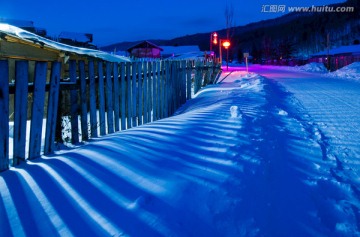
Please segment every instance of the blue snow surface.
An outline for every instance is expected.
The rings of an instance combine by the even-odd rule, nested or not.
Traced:
[[[0,236],[222,236],[360,236],[360,180],[359,175],[360,153],[360,82],[327,77],[321,74],[291,71],[283,68],[252,66],[249,74],[243,71],[225,72],[222,77],[227,76],[221,83],[204,88],[176,112],[175,116],[94,140],[84,146],[27,162],[0,174]]]

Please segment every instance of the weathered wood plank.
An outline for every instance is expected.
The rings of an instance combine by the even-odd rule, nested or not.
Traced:
[[[112,64],[111,62],[107,62],[106,65],[106,104],[107,120],[108,130],[108,134],[114,133],[114,123],[113,98],[113,94],[112,89],[113,91],[112,81],[111,76],[112,78]]]
[[[119,71],[118,65],[119,64],[115,63],[113,65],[113,77],[114,97],[113,95],[114,101],[113,103],[114,107],[114,121],[115,131],[119,131],[120,129],[120,90],[119,73],[118,69]]]
[[[148,65],[148,111],[148,122],[151,122],[152,120],[152,102],[153,104],[152,97],[153,99],[152,94],[153,81],[152,72],[152,62],[149,62]]]
[[[181,104],[184,104],[186,101],[186,61],[184,61],[186,60],[182,61],[182,74],[181,78],[182,92],[181,98],[182,98]]]
[[[126,128],[126,91],[125,71],[125,63],[121,63],[120,66],[121,84],[121,130],[125,130]]]
[[[71,141],[74,145],[75,144],[79,143],[79,137],[78,116],[78,112],[79,108],[78,103],[78,90],[71,90],[70,93],[71,107],[70,111],[71,121]],[[77,79],[77,75],[76,62],[75,60],[70,60],[69,63],[69,70],[70,82],[75,83],[76,83]]]
[[[126,108],[127,114],[127,127],[128,129],[132,127],[132,81],[131,76],[132,64],[130,63],[126,63],[126,70],[127,92],[126,96],[127,100],[127,110]]]
[[[148,64],[149,63],[145,62],[143,64],[143,100],[143,122],[144,124],[148,123],[148,103],[149,99],[148,98]]]
[[[155,121],[157,120],[158,110],[158,92],[157,94],[158,89],[157,74],[156,76],[157,65],[156,67],[157,63],[156,62],[152,62],[150,65],[152,66],[152,85],[152,106],[153,116],[152,120]]]
[[[132,65],[132,104],[130,108],[132,109],[132,127],[136,127],[137,125],[137,73],[138,63],[134,62]]]
[[[167,116],[168,117],[169,115],[170,117],[173,112],[175,106],[176,101],[175,100],[176,79],[176,61],[172,61],[174,62],[170,62],[170,77],[169,84],[167,88],[168,95],[169,101],[169,108]]]
[[[192,87],[192,61],[188,61],[187,64],[187,73],[186,78],[187,76],[186,80],[187,79],[186,83],[187,87],[186,91],[187,93],[187,100],[190,100],[191,99],[192,91],[191,93]]]
[[[40,47],[40,45],[34,47],[34,44],[28,44],[13,42],[9,42],[5,40],[1,40],[0,43],[1,53],[1,57],[4,58],[22,59],[31,60],[51,61],[56,60],[59,58],[59,53],[54,51],[48,50]]]
[[[14,104],[14,121],[13,152],[13,165],[18,165],[21,160],[25,160],[26,156],[25,152],[26,146],[26,134],[27,118],[28,96],[28,68],[29,66],[28,61],[17,61],[15,66],[16,68],[15,89]]]
[[[163,109],[162,105],[163,101],[163,89],[162,91],[163,83],[163,79],[165,76],[163,72],[161,72],[164,66],[164,62],[162,61],[156,63],[157,71],[157,120],[162,118],[163,116]]]
[[[165,118],[169,116],[170,102],[170,92],[171,74],[171,65],[170,61],[166,61],[165,66],[167,68],[165,68],[164,93],[164,102],[165,104],[164,109],[165,107],[164,112],[165,112],[163,116]]]
[[[91,137],[94,138],[98,137],[98,133],[97,128],[98,127],[97,120],[96,101],[96,88],[95,75],[94,60],[93,62],[92,60],[88,62],[89,78],[89,97],[90,103],[89,101],[90,113],[90,123]]]
[[[31,119],[30,136],[29,149],[29,158],[30,160],[40,156],[41,151],[42,133],[42,129],[44,114],[45,92],[46,79],[47,73],[47,62],[36,62],[35,67],[34,89],[33,98],[32,110]]]
[[[2,114],[0,117],[0,171],[8,170],[9,166],[9,70],[8,61],[4,60],[0,60],[0,110]]]
[[[46,129],[44,149],[44,154],[52,154],[55,150],[55,138],[57,121],[57,117],[59,102],[60,81],[61,71],[61,62],[53,62],[52,65],[50,80],[50,87],[48,97],[48,107],[47,112]]]
[[[85,64],[83,60],[79,61],[79,70],[80,86],[80,90],[81,118],[81,128],[82,140],[86,142],[89,138],[88,127],[88,117],[87,112],[88,114],[87,105],[87,96],[86,81],[85,68]]]
[[[139,62],[138,71],[138,108],[137,113],[138,111],[138,125],[142,125],[143,119],[143,66],[144,62],[140,63]]]
[[[159,119],[166,117],[165,114],[166,114],[165,109],[165,95],[166,90],[165,89],[166,81],[166,77],[168,76],[166,73],[166,64],[163,60],[161,63],[159,62],[160,67],[159,68],[159,74],[160,72],[159,79],[160,86],[159,88],[160,94],[159,92],[160,98],[159,102],[160,111],[161,109]]]
[[[181,80],[180,67],[180,63],[181,62],[177,61],[175,63],[175,73],[174,77],[175,81],[174,80],[175,85],[174,89],[173,89],[175,97],[174,100],[174,108],[171,114],[171,115],[176,111],[180,104],[180,97],[181,89],[180,84]]]
[[[106,130],[105,111],[105,100],[104,83],[103,68],[103,64],[100,60],[98,63],[98,82],[99,80],[98,89],[99,107],[99,113],[100,131],[100,135],[102,136],[106,134]]]

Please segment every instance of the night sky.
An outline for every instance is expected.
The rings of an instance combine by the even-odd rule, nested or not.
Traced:
[[[116,0],[93,1],[73,0],[50,1],[46,0],[0,0],[0,18],[7,18],[33,21],[36,27],[45,28],[50,36],[56,36],[62,31],[89,33],[94,33],[94,44],[102,46],[117,42],[150,39],[169,39],[189,34],[208,32],[225,28],[225,20],[224,13],[226,6],[226,1],[216,0],[134,0],[130,1]],[[262,6],[266,4],[280,4],[288,6],[301,6],[324,5],[333,3],[346,2],[344,0],[234,0],[229,2],[234,6],[234,19],[236,26],[276,17],[282,14],[261,12]]]

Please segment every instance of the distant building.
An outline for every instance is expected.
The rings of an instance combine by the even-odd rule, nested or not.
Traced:
[[[164,58],[175,57],[179,57],[187,55],[196,55],[200,54],[203,55],[204,53],[200,51],[200,50],[199,46],[195,45],[190,45],[188,46],[160,46],[163,50],[161,54],[161,57]]]
[[[310,59],[310,62],[315,62],[324,63],[324,65],[328,67],[329,70],[333,71],[348,65],[354,62],[360,62],[360,45],[351,45],[349,46],[342,46],[334,49],[330,49],[329,51],[326,50],[312,55]]]
[[[61,32],[58,38],[58,41],[61,43],[78,47],[81,47],[94,49],[98,48],[96,46],[92,44],[93,40],[93,34],[87,33],[67,32]]]
[[[130,55],[130,57],[137,58],[160,58],[161,56],[161,51],[163,51],[164,50],[160,47],[148,41],[144,41],[142,42],[137,44],[127,49],[127,51]]]
[[[3,23],[18,27],[22,29],[33,33],[46,38],[47,32],[44,28],[39,28],[34,26],[34,22],[32,21],[20,20],[14,19],[10,19],[0,18],[0,23]]]

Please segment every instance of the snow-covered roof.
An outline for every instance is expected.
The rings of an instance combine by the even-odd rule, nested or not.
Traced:
[[[179,59],[187,59],[192,60],[201,59],[205,57],[204,52],[200,52],[202,51],[198,52],[192,52],[180,54],[174,55],[174,58]]]
[[[191,45],[187,46],[160,46],[163,50],[162,54],[165,55],[174,55],[174,56],[182,54],[193,53],[197,53],[201,52],[199,48],[199,46],[195,45]]]
[[[164,50],[162,48],[158,46],[151,42],[147,41],[143,41],[143,42],[138,43],[127,49],[128,52],[131,52],[132,49],[137,48],[156,48],[160,50],[160,51]]]
[[[46,47],[64,52],[73,53],[79,55],[88,56],[101,59],[112,62],[131,62],[131,59],[127,57],[114,55],[101,51],[97,50],[77,47],[72,46],[53,41],[22,29],[8,24],[4,24],[0,23],[0,32],[10,36],[30,42],[34,44],[38,43]]]
[[[34,27],[34,23],[31,21],[22,20],[12,19],[0,18],[0,23],[10,24],[11,25],[19,27],[29,28]]]
[[[90,34],[85,33],[69,32],[61,32],[59,36],[59,38],[64,39],[70,39],[79,42],[91,42],[92,40],[92,35]]]
[[[351,45],[349,46],[342,46],[337,48],[331,49],[329,51],[329,55],[349,54],[360,54],[360,45]],[[318,53],[312,55],[314,56],[323,56],[328,55],[328,54],[327,50],[325,50]]]

